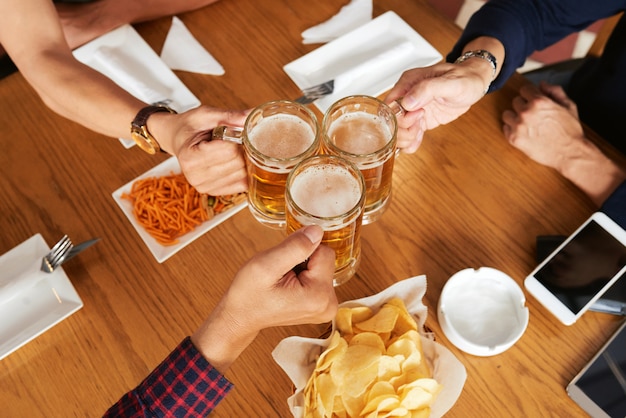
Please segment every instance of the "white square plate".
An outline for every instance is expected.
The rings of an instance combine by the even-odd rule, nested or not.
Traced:
[[[128,183],[117,190],[112,194],[113,198],[121,209],[153,255],[160,264],[196,239],[238,212],[242,209],[247,206],[247,200],[215,216],[179,238],[179,243],[171,246],[165,246],[158,243],[138,222],[133,214],[132,202],[121,197],[123,193],[130,193],[133,183],[137,180],[143,178],[165,176],[174,173],[181,173],[181,169],[176,157],[171,157]]]
[[[201,102],[181,81],[137,32],[131,25],[124,25],[74,50],[74,56],[80,61],[108,77],[125,90],[137,98],[147,103],[166,99],[170,100],[168,106],[180,113],[199,106]],[[107,53],[120,62],[117,66],[113,66],[109,63],[103,62],[102,56],[98,53],[103,48],[107,49]],[[134,144],[134,140],[119,138],[125,147],[130,149]],[[123,70],[127,70],[128,74],[119,74]]]
[[[63,269],[59,267],[52,273],[48,274],[31,287],[24,290],[9,300],[0,305],[0,360],[46,331],[83,307],[83,303]],[[0,257],[0,275],[18,275],[35,263],[40,264],[42,257],[51,250],[40,234],[36,234]]]
[[[335,92],[314,102],[322,114],[338,99],[355,94],[378,96],[392,87],[406,69],[431,65],[441,60],[443,56],[420,35],[395,13],[389,11],[356,29],[320,47],[306,55],[284,66],[283,69],[300,89],[310,87],[335,78],[349,69],[390,49],[395,46],[408,42],[413,46],[403,56],[390,62],[388,66],[379,67],[356,80],[343,90]]]

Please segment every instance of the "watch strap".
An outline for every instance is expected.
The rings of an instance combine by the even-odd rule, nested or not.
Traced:
[[[154,113],[161,112],[178,113],[165,105],[150,105],[141,109],[137,114],[131,123],[131,133],[136,130],[149,144],[148,149],[142,148],[153,155],[157,151],[165,152],[161,148],[158,142],[150,133],[147,128],[147,119]]]
[[[148,117],[154,113],[161,112],[177,113],[172,109],[165,106],[150,105],[141,109],[137,114],[131,123],[132,126],[139,128],[146,125]]]

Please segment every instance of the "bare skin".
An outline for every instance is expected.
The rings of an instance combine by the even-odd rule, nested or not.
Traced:
[[[479,58],[471,58],[460,64],[453,64],[442,62],[428,67],[411,69],[404,73],[384,100],[388,103],[401,98],[400,102],[403,108],[408,111],[405,116],[398,118],[398,147],[405,153],[415,153],[422,142],[424,132],[450,122],[456,119],[469,110],[471,106],[483,97],[485,89],[491,83],[493,75],[493,69],[487,61]],[[465,47],[465,51],[484,49],[489,51],[495,56],[498,63],[502,63],[504,59],[504,46],[494,38],[482,37],[474,40]],[[500,65],[498,65],[495,77],[499,73]]]
[[[338,304],[333,284],[334,264],[335,255],[333,250],[320,244],[323,234],[322,228],[314,225],[297,231],[289,236],[279,245],[256,255],[240,269],[234,278],[230,287],[206,320],[191,337],[193,343],[212,365],[223,374],[264,328],[309,323],[322,323],[331,321],[337,312]],[[307,269],[297,274],[290,269],[308,258]]]
[[[0,41],[24,77],[36,91],[47,106],[55,112],[96,132],[114,138],[128,138],[130,122],[142,107],[147,105],[120,88],[111,80],[76,60],[64,35],[64,29],[74,45],[105,32],[113,26],[170,13],[175,13],[208,4],[214,1],[167,2],[162,0],[144,0],[139,9],[136,1],[102,0],[90,5],[81,5],[92,13],[104,13],[99,25],[90,32],[82,32],[82,28],[89,26],[89,12],[73,19],[74,28],[68,23],[69,15],[62,12],[66,23],[63,27],[53,4],[50,0],[3,0],[0,4],[0,40]],[[215,195],[241,192],[247,189],[245,166],[241,146],[220,141],[206,142],[209,132],[219,124],[243,126],[248,111],[227,111],[205,106],[181,114],[155,113],[148,120],[148,129],[166,151],[178,158],[185,176],[198,191]],[[104,18],[115,13],[116,18]]]
[[[503,133],[508,141],[535,161],[553,168],[580,188],[599,206],[605,201],[626,178],[624,168],[619,166],[605,155],[584,135],[576,106],[565,94],[562,88],[545,84],[539,88],[532,86],[523,87],[512,103],[512,109],[503,112]],[[473,104],[482,98],[485,87],[490,84],[493,71],[489,63],[477,57],[459,64],[439,63],[429,67],[409,70],[404,73],[385,99],[389,103],[399,98],[407,113],[398,118],[398,147],[408,154],[418,150],[426,131],[451,122],[469,110]],[[505,59],[504,46],[495,38],[480,37],[467,44],[463,51],[485,49],[494,55],[499,64],[496,70],[496,78]]]
[[[604,155],[598,147],[586,138],[578,116],[576,104],[569,99],[561,87],[542,83],[539,87],[528,85],[521,88],[520,93],[512,102],[512,110],[505,111],[502,116],[503,124],[503,133],[508,141],[538,163],[551,167],[584,191],[599,207],[609,196],[626,178],[626,171]]]

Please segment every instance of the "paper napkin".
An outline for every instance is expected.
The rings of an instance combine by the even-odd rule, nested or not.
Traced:
[[[329,42],[354,29],[368,22],[372,19],[373,6],[372,5],[372,0],[351,0],[350,3],[342,7],[338,13],[328,20],[322,23],[312,27],[302,32],[303,44],[322,43]]]
[[[128,53],[124,49],[107,46],[101,46],[94,52],[93,57],[100,65],[104,70],[106,75],[113,80],[121,87],[141,100],[147,103],[152,103],[164,101],[169,102],[171,94],[170,88],[166,86],[161,82],[156,74],[150,73],[149,68],[142,63],[140,58],[134,56]]]
[[[161,58],[172,70],[180,70],[203,74],[214,75],[222,75],[225,73],[224,69],[218,61],[202,46],[178,17],[174,16],[172,20],[172,24],[165,41],[161,54]]]
[[[378,294],[356,300],[341,303],[339,307],[366,306],[377,310],[387,301],[395,297],[401,298],[410,314],[414,317],[419,327],[424,354],[432,369],[434,377],[443,387],[432,407],[431,418],[442,417],[454,404],[460,395],[468,374],[464,366],[447,348],[433,340],[433,335],[425,332],[423,328],[428,310],[422,300],[426,290],[426,276],[417,276],[396,283]],[[302,418],[304,411],[304,401],[303,390],[316,365],[317,357],[328,345],[331,339],[316,339],[294,336],[283,339],[271,353],[274,359],[291,379],[296,391],[287,401],[294,418]],[[333,320],[333,331],[336,326]]]
[[[30,289],[40,281],[52,276],[52,274],[42,272],[40,268],[43,255],[49,250],[40,234],[37,234],[0,256],[0,306],[10,301],[15,297],[22,294]]]

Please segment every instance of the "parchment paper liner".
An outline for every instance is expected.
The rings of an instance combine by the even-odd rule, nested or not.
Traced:
[[[465,367],[447,348],[434,341],[432,334],[423,331],[427,315],[427,307],[423,304],[422,300],[426,290],[426,277],[422,275],[400,281],[375,295],[341,303],[339,307],[349,307],[359,305],[367,306],[377,311],[382,304],[391,298],[398,297],[404,301],[408,311],[412,314],[417,321],[425,356],[433,372],[434,378],[444,386],[432,407],[431,418],[442,417],[454,404],[459,397],[467,376]],[[296,418],[301,418],[304,414],[302,391],[314,369],[317,357],[329,345],[329,338],[317,339],[294,336],[283,339],[271,353],[274,359],[291,379],[296,389],[293,395],[287,399],[292,414]],[[333,320],[332,329],[336,326]]]

